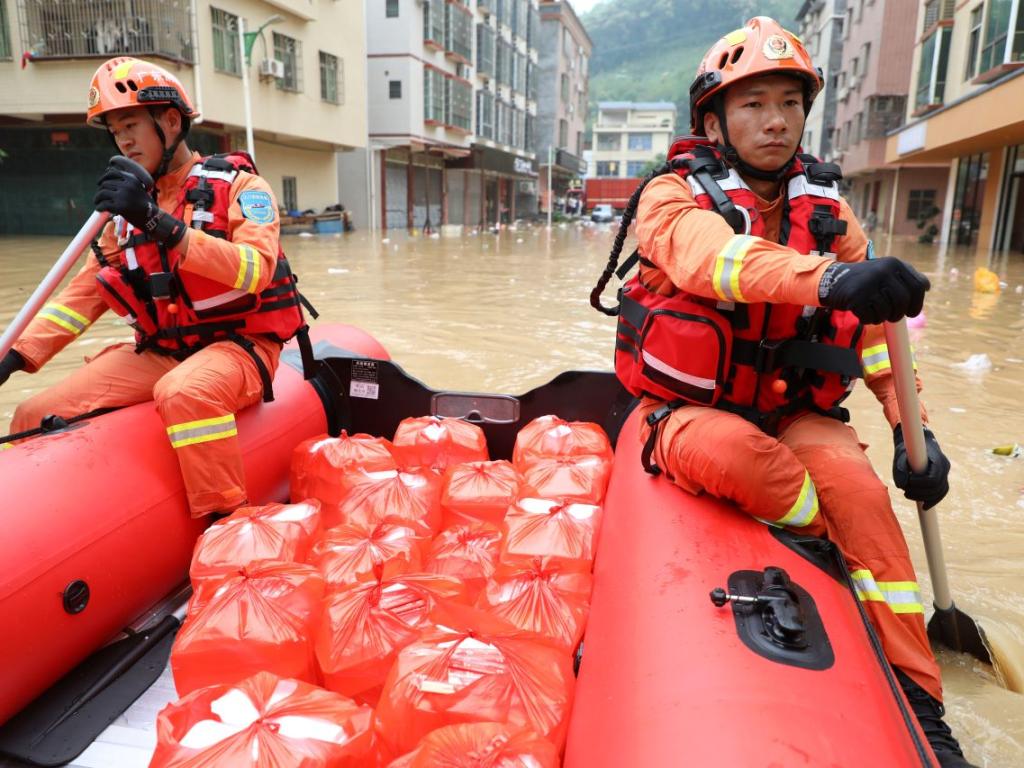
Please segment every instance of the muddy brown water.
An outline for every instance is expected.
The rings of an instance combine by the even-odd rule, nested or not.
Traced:
[[[605,261],[614,232],[607,226],[568,224],[548,233],[540,227],[439,238],[390,233],[385,237],[363,233],[285,238],[285,246],[306,293],[327,320],[353,323],[375,335],[406,370],[433,388],[519,394],[570,368],[609,369],[614,322],[589,308],[588,293]],[[991,447],[1024,442],[1024,414],[1020,402],[1024,371],[1024,253],[997,256],[905,242],[878,243],[878,251],[905,257],[933,279],[922,326],[911,330],[925,387],[923,394],[934,430],[953,465],[950,494],[938,509],[951,587],[958,605],[980,621],[1009,665],[1006,675],[1019,679],[1024,665],[1024,459],[992,455]],[[949,720],[971,759],[983,766],[1024,766],[1024,696],[1002,688],[993,669],[962,655],[941,651]],[[67,243],[56,238],[0,238],[0,325],[4,328]],[[16,374],[0,391],[0,430],[5,431],[16,403],[54,382],[112,341],[128,338],[123,325],[107,316],[36,375]],[[857,428],[880,475],[891,485],[891,434],[871,393],[864,386],[850,399]],[[894,497],[928,601],[930,589],[914,506],[895,492]],[[986,264],[997,272],[1004,285],[998,294],[974,291],[973,270]]]

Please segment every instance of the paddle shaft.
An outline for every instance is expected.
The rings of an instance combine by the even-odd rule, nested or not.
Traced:
[[[885,334],[894,380],[904,440],[911,471],[920,475],[926,471],[928,460],[908,332],[905,318],[895,323],[885,323]],[[918,501],[917,508],[933,589],[935,607],[946,611],[953,606],[948,580],[937,516],[936,507],[925,510],[922,503]]]
[[[52,294],[88,245],[98,234],[110,218],[110,214],[93,211],[87,221],[49,271],[0,338],[0,360],[4,357],[18,339],[21,334]]]

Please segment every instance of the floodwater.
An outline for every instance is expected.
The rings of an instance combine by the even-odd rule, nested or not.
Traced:
[[[604,265],[614,233],[608,226],[558,225],[550,236],[540,227],[446,238],[356,234],[285,238],[285,246],[305,292],[326,320],[353,323],[375,335],[404,368],[433,388],[519,394],[545,382],[564,369],[610,368],[614,322],[589,308],[588,293]],[[953,464],[950,493],[938,509],[951,587],[958,606],[977,619],[996,642],[999,656],[1019,666],[1008,673],[1019,678],[1024,667],[1024,459],[992,455],[990,448],[1024,441],[1024,413],[1020,401],[1024,370],[1024,254],[990,259],[986,254],[899,242],[880,242],[877,251],[907,258],[933,280],[922,327],[912,330],[932,427]],[[1024,766],[1024,696],[1001,688],[993,670],[965,656],[944,652],[939,655],[946,682],[948,718],[970,758],[984,766]],[[56,238],[0,238],[0,325],[6,325],[66,244]],[[34,376],[16,374],[0,391],[0,431],[7,427],[15,403],[61,377],[114,339],[126,338],[123,325],[105,316],[81,339]],[[863,386],[851,399],[856,427],[882,477],[890,483],[891,433],[869,391]],[[925,593],[930,591],[915,508],[897,493],[894,497]],[[1005,285],[999,293],[976,293],[972,277],[976,266],[994,268]],[[609,288],[606,303],[614,300],[614,288]]]

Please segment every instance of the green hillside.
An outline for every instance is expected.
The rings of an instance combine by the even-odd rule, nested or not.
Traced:
[[[703,53],[722,35],[740,26],[750,17],[758,14],[773,16],[789,29],[797,28],[794,18],[801,5],[801,0],[764,0],[755,3],[750,0],[603,0],[581,18],[594,44],[590,73],[591,112],[596,113],[596,102],[611,100],[636,101],[672,101],[678,106],[677,128],[683,129],[688,122],[688,88]]]

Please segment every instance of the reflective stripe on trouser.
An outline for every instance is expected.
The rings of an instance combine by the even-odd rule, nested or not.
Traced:
[[[210,345],[189,357],[160,380],[154,388],[153,395],[180,464],[193,516],[232,510],[246,501],[245,478],[234,413],[261,400],[262,386],[259,374],[253,361],[241,346],[233,342],[225,341]],[[279,345],[263,339],[253,339],[257,351],[271,372],[276,369]]]
[[[892,510],[888,492],[871,466],[852,428],[834,419],[809,412],[785,424],[776,440],[738,416],[721,410],[693,406],[677,409],[663,423],[653,459],[679,486],[695,494],[704,492],[733,501],[744,511],[762,520],[778,522],[805,506],[798,504],[809,476],[820,508],[803,527],[788,526],[802,534],[825,535],[839,546],[853,574],[870,573],[874,586],[861,579],[866,596],[889,595],[891,600],[866,599],[861,602],[879,636],[889,662],[904,671],[933,696],[941,701],[941,677],[927,638],[919,593],[909,586],[918,584],[902,530]],[[799,511],[790,521],[801,519]],[[645,411],[655,406],[645,403]]]
[[[89,319],[68,307],[54,302],[46,304],[36,317],[45,319],[78,336],[90,325]]]

